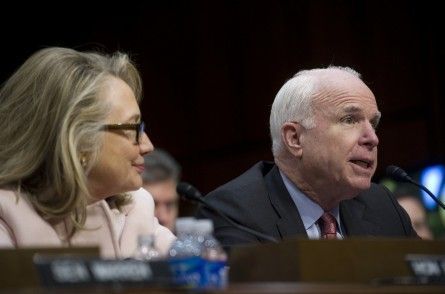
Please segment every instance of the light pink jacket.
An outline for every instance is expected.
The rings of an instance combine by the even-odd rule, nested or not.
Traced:
[[[111,208],[105,200],[97,202],[87,207],[87,216],[85,228],[77,231],[70,241],[71,246],[99,246],[102,257],[113,258],[124,258],[132,256],[137,246],[137,238],[139,234],[155,234],[156,246],[161,253],[166,253],[175,236],[166,228],[160,225],[154,215],[154,201],[150,194],[142,188],[137,191],[130,193],[134,201],[124,207],[121,212],[115,208]],[[39,216],[25,197],[19,196],[13,191],[0,189],[0,247],[18,248],[29,247],[69,247],[68,243],[64,241],[67,231],[64,223],[53,226]]]

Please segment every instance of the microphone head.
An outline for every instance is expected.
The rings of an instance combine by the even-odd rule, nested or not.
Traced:
[[[393,179],[400,182],[411,182],[412,180],[410,176],[402,169],[399,167],[392,165],[391,165],[386,168],[386,174]]]
[[[195,199],[193,200],[201,199],[202,196],[200,192],[194,187],[190,184],[186,182],[179,182],[176,189],[178,194],[182,196],[184,196],[189,199]]]

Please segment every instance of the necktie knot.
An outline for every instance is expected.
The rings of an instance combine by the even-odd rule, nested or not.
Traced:
[[[321,230],[321,238],[324,239],[335,239],[337,238],[336,233],[337,235],[337,224],[336,220],[334,216],[328,212],[326,212],[320,217],[319,221],[319,225]]]

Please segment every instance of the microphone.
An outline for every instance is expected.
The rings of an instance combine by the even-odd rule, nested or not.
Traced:
[[[277,239],[273,237],[254,230],[237,223],[218,209],[213,205],[207,202],[199,191],[194,187],[190,183],[182,182],[177,185],[177,190],[178,194],[190,200],[198,202],[202,204],[216,213],[233,226],[241,231],[249,233],[257,237],[271,242],[278,243]]]
[[[393,165],[389,165],[386,170],[386,174],[395,180],[401,182],[407,182],[412,184],[418,187],[427,193],[442,209],[445,209],[445,204],[444,204],[431,192],[424,186],[414,181],[404,170],[399,167]]]

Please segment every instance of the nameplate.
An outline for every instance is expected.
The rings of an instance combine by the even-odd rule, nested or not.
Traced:
[[[48,287],[94,286],[101,285],[145,286],[150,285],[163,287],[172,285],[173,280],[169,265],[166,261],[160,261],[146,262],[132,259],[120,260],[90,259],[69,257],[51,258],[40,256],[35,256],[34,261],[36,266],[43,286]]]
[[[424,277],[437,278],[443,280],[445,277],[445,255],[429,255],[415,254],[407,255],[406,259],[413,273],[417,277]]]

